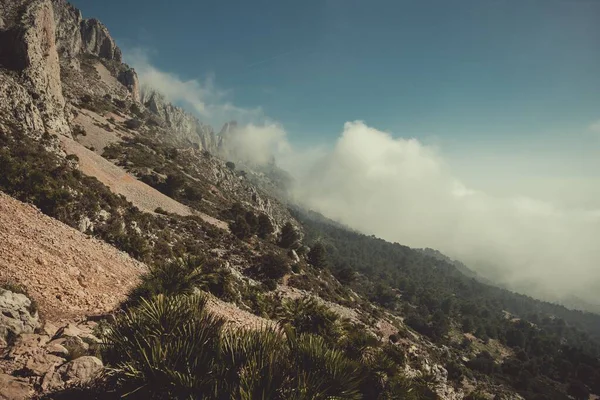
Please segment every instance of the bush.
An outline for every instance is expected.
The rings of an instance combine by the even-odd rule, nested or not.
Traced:
[[[325,248],[321,242],[316,242],[311,248],[307,255],[309,263],[315,267],[321,269],[326,267],[327,263],[326,256],[326,252]]]
[[[257,232],[258,236],[262,239],[265,239],[269,237],[274,231],[274,227],[270,219],[266,214],[262,213],[260,213],[258,217],[258,225]]]
[[[310,333],[319,335],[323,337],[331,343],[335,343],[340,335],[340,330],[337,323],[339,316],[313,297],[305,297],[301,298],[285,300],[282,305],[281,309],[277,312],[277,318],[280,324],[284,325],[289,324],[299,333]]]
[[[263,280],[276,280],[280,279],[291,271],[291,269],[288,263],[287,259],[276,253],[268,253],[256,259],[256,265],[250,269],[251,274]]]
[[[281,238],[279,244],[281,247],[289,249],[295,249],[299,248],[301,244],[300,240],[301,240],[300,234],[298,230],[294,225],[288,222],[282,227]]]
[[[126,395],[134,399],[248,399],[357,399],[362,398],[359,389],[362,378],[362,370],[359,364],[346,358],[342,352],[332,348],[319,336],[304,334],[297,335],[291,328],[284,333],[268,328],[257,330],[223,330],[224,321],[206,310],[206,298],[199,296],[166,296],[160,295],[149,300],[142,300],[141,304],[118,317],[108,328],[104,338],[104,359],[109,366],[109,378],[119,396]]]
[[[250,226],[244,217],[238,216],[233,222],[229,224],[230,230],[238,239],[243,240],[248,238],[252,236],[252,230]]]
[[[143,124],[143,122],[138,119],[130,119],[124,122],[125,127],[131,130],[136,130],[140,128]]]

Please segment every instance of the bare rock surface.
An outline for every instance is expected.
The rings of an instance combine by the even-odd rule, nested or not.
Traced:
[[[34,394],[34,390],[27,380],[9,375],[0,373],[0,400],[25,400],[30,398]]]
[[[38,326],[39,320],[37,313],[31,310],[31,300],[24,295],[0,288],[0,340],[5,340],[10,336],[16,336],[22,333],[33,333]]]

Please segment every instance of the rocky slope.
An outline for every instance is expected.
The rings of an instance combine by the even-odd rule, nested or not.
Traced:
[[[217,136],[209,126],[148,88],[141,91],[135,71],[122,62],[122,54],[104,25],[97,20],[83,18],[81,12],[63,0],[0,0],[0,135],[22,132],[34,139],[58,135],[60,146],[48,148],[84,174],[92,176],[137,206],[136,215],[160,224],[163,228],[143,233],[137,224],[126,227],[146,235],[152,248],[168,254],[188,254],[200,248],[206,251],[239,283],[231,295],[239,306],[254,311],[251,301],[259,310],[265,283],[276,286],[273,292],[285,299],[321,295],[320,302],[342,317],[363,325],[384,344],[399,325],[409,332],[399,344],[410,357],[405,373],[412,378],[428,378],[441,399],[462,399],[466,390],[448,381],[448,374],[440,362],[445,350],[407,329],[400,318],[377,309],[342,286],[330,273],[316,271],[309,266],[304,255],[277,246],[277,233],[288,220],[297,225],[285,206],[265,188],[278,186],[270,176],[280,174],[277,170],[255,173],[233,168],[217,156],[225,154],[229,137],[235,132],[236,124],[226,124]],[[89,317],[112,312],[148,267],[105,243],[80,232],[92,232],[90,219],[77,221],[79,232],[20,202],[0,193],[0,280],[27,288],[30,297],[37,302],[44,324],[40,324],[27,299],[15,292],[0,292],[0,306],[12,325],[22,325],[13,344],[3,347],[0,375],[0,398],[28,398],[33,394],[84,382],[101,369],[102,364],[93,354],[96,324]],[[262,238],[252,235],[244,241],[228,232],[227,215],[237,204],[250,213],[265,214],[276,230]],[[266,253],[274,253],[295,268],[280,281],[259,282],[245,276]],[[211,297],[211,308],[232,322],[234,327],[257,327],[272,323],[234,305]],[[191,225],[184,240],[170,242],[176,234],[167,228],[169,223]],[[114,230],[121,232],[124,225],[117,217],[125,210],[113,210]],[[291,288],[293,281],[304,283],[303,289]],[[202,223],[212,229],[193,230]],[[158,208],[161,220],[152,220]],[[119,240],[106,240],[118,247]]]
[[[38,301],[43,317],[55,321],[65,318],[81,317],[109,312],[115,308],[135,283],[140,274],[146,270],[145,266],[105,243],[87,236],[43,214],[32,206],[21,203],[0,192],[0,240],[2,244],[0,251],[0,282],[13,282],[27,288],[34,300]]]

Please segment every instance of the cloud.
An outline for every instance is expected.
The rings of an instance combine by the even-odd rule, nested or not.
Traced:
[[[233,130],[225,137],[227,155],[231,158],[240,161],[258,165],[265,165],[272,161],[274,157],[282,157],[292,150],[287,140],[286,132],[280,124],[273,122],[266,122],[262,124],[249,123]]]
[[[183,79],[175,74],[162,71],[153,65],[150,60],[151,51],[139,48],[135,48],[127,51],[128,56],[127,60],[135,69],[142,86],[151,88],[164,95],[169,102],[183,107],[193,112],[208,122],[215,124],[221,124],[230,120],[236,120],[242,122],[255,120],[261,118],[263,113],[261,108],[245,108],[234,105],[229,99],[231,91],[219,88],[216,84],[214,75],[208,76],[204,80],[194,79]]]
[[[234,119],[241,123],[226,137],[231,158],[263,166],[275,157],[278,164],[293,174],[297,183],[293,196],[298,202],[361,231],[414,247],[432,247],[464,262],[472,268],[492,279],[522,292],[551,299],[576,295],[591,302],[600,288],[600,279],[597,267],[600,263],[600,247],[596,243],[600,233],[600,210],[573,208],[525,196],[501,197],[495,190],[501,183],[494,183],[494,176],[485,176],[486,190],[470,187],[453,172],[437,147],[428,146],[413,138],[398,138],[357,121],[346,123],[338,140],[332,147],[316,146],[300,149],[291,147],[283,125],[265,118],[261,108],[245,109],[230,102],[231,92],[217,87],[214,77],[186,80],[174,74],[162,71],[151,64],[148,52],[136,49],[128,60],[136,69],[141,82],[163,93],[169,101],[194,111],[200,118],[214,125]],[[571,187],[557,177],[551,183],[556,200],[560,200],[558,188]],[[600,120],[589,126],[589,131],[600,133]],[[472,168],[481,168],[481,161],[471,160]],[[531,187],[539,184],[537,177]]]
[[[598,120],[590,124],[590,125],[588,129],[592,132],[600,134],[600,120]]]
[[[415,139],[397,138],[373,128],[360,121],[346,123],[342,133],[334,147],[315,160],[309,169],[301,173],[295,193],[296,199],[311,208],[361,231],[414,247],[434,247],[464,262],[488,276],[522,291],[548,297],[565,296],[573,294],[592,300],[599,287],[600,279],[597,267],[600,263],[600,249],[595,238],[600,237],[600,219],[599,212],[559,208],[550,203],[522,196],[502,198],[469,188],[454,175],[438,150],[424,145]]]

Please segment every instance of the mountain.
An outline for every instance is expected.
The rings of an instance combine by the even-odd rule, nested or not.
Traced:
[[[584,398],[600,391],[600,317],[490,286],[464,265],[432,249],[417,250],[354,231],[319,214],[290,203],[285,192],[294,179],[273,162],[258,166],[235,155],[232,145],[241,128],[235,121],[225,124],[218,132],[150,87],[140,87],[136,72],[122,61],[122,53],[105,26],[96,19],[84,19],[81,12],[64,0],[0,0],[0,192],[0,390],[0,398],[119,398],[125,395],[140,399],[237,398],[340,398],[344,399],[433,398],[449,399],[478,398]]]

